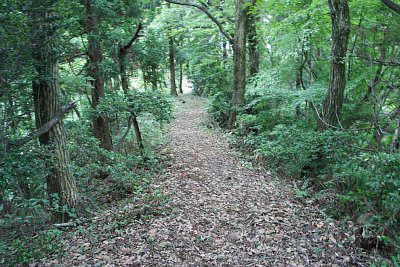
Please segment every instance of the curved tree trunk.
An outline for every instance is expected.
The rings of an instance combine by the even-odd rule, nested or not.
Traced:
[[[56,42],[56,32],[54,22],[54,14],[49,12],[51,5],[51,1],[32,1],[33,9],[30,17],[32,30],[32,53],[36,75],[32,85],[34,98],[36,126],[38,129],[52,119],[58,112],[60,108],[59,99],[60,94],[59,81],[59,73]],[[58,199],[58,204],[61,208],[66,205],[70,209],[79,207],[80,200],[75,180],[69,168],[69,159],[66,147],[66,139],[64,125],[62,119],[48,131],[39,136],[40,144],[46,147],[47,151],[49,173],[47,177],[47,185],[50,197],[57,193]],[[63,211],[55,211],[53,221],[61,222],[67,220],[69,216]]]
[[[331,60],[329,82],[328,95],[323,104],[323,110],[318,121],[318,130],[323,131],[337,124],[339,120],[340,112],[344,99],[344,93],[346,85],[346,74],[345,59],[349,41],[350,29],[350,18],[348,0],[328,0],[329,6],[331,12],[332,30],[332,37]]]
[[[98,21],[93,6],[92,0],[85,0],[86,20],[86,31],[88,35],[88,44],[89,66],[88,75],[92,78],[91,82],[92,86],[92,108],[96,109],[100,101],[104,96],[104,83],[100,68],[100,65],[103,60],[103,55],[98,34]],[[93,121],[93,133],[96,138],[100,140],[100,147],[101,147],[107,150],[112,150],[112,139],[108,120],[103,116],[97,116]]]

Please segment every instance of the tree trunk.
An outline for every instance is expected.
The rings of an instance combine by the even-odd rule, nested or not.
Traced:
[[[246,29],[247,15],[248,7],[244,7],[246,0],[236,0],[236,27],[235,34],[233,42],[233,49],[234,71],[234,78],[232,104],[232,110],[229,117],[227,125],[227,129],[232,129],[235,125],[237,113],[239,108],[243,107],[245,103],[244,94],[245,96],[245,87],[246,69],[245,65],[246,55]]]
[[[393,154],[398,153],[400,145],[399,138],[400,140],[400,132],[399,134],[400,128],[400,120],[399,118],[395,131],[392,142],[390,150],[390,153]]]
[[[121,86],[125,94],[128,94],[129,92],[129,83],[128,78],[126,72],[126,53],[124,53],[120,51],[119,53],[118,60],[120,72]]]
[[[157,90],[157,84],[158,80],[157,73],[157,66],[155,65],[151,65],[150,75],[148,76],[150,76],[150,80],[152,87],[153,91]]]
[[[394,11],[399,14],[400,14],[400,5],[393,2],[394,1],[388,0],[382,0],[382,1],[386,6]]]
[[[180,66],[179,71],[180,69],[179,80],[179,91],[182,95],[183,93],[183,64],[181,63],[178,65]]]
[[[224,40],[223,42],[222,40],[222,57],[224,65],[225,66],[227,65],[228,59],[228,51],[227,46],[229,43],[229,42]]]
[[[381,106],[379,108],[378,97],[376,93],[376,89],[377,85],[381,82],[383,74],[383,64],[381,63],[378,66],[375,76],[372,78],[368,87],[368,91],[365,97],[365,100],[368,100],[369,96],[372,96],[373,111],[374,117],[373,121],[374,129],[374,133],[376,145],[378,151],[382,151],[382,140],[384,136],[384,133],[380,127],[379,118],[379,114],[381,110]],[[384,31],[382,43],[380,49],[380,62],[384,62],[385,62],[386,58],[386,48],[387,34],[387,30],[385,27]]]
[[[348,0],[328,0],[331,13],[332,29],[332,37],[331,60],[329,82],[328,91],[328,95],[323,104],[323,110],[318,121],[318,130],[323,131],[335,125],[339,122],[340,111],[342,107],[344,99],[344,93],[346,85],[346,72],[345,59],[349,41],[350,29],[350,18]]]
[[[95,13],[92,0],[85,0],[86,20],[86,32],[88,35],[88,52],[89,60],[88,65],[89,67],[88,72],[88,76],[91,77],[92,93],[92,108],[96,109],[100,101],[104,96],[104,83],[100,67],[103,60],[103,55],[98,33],[98,23],[97,16]],[[112,141],[108,119],[103,116],[97,116],[93,121],[93,133],[96,138],[100,140],[100,147],[101,147],[107,150],[112,150]]]
[[[129,42],[129,43],[119,49],[119,62],[121,81],[122,88],[124,92],[125,96],[129,94],[129,81],[126,74],[126,57],[128,50],[136,40],[138,38],[140,30],[141,30],[143,25],[139,24],[135,34]],[[139,148],[141,156],[144,158],[144,148],[142,136],[139,125],[137,120],[137,116],[134,111],[131,111],[131,115],[128,120],[128,131],[130,127],[130,122],[131,120],[134,127],[136,138]],[[126,135],[129,132],[127,131]]]
[[[178,95],[176,86],[175,77],[175,59],[174,44],[173,37],[169,37],[169,58],[170,74],[171,95],[176,96]]]
[[[32,1],[33,9],[30,15],[31,25],[32,56],[34,60],[34,68],[36,72],[36,76],[32,84],[34,100],[36,126],[38,129],[52,119],[60,109],[59,97],[60,95],[58,58],[57,51],[60,50],[56,46],[57,40],[56,25],[54,25],[54,20],[55,14],[48,12],[52,5],[47,1]],[[47,132],[39,136],[40,144],[47,148],[47,159],[49,171],[47,178],[47,187],[50,198],[54,196],[53,201],[61,207],[67,206],[69,210],[73,208],[79,208],[80,200],[75,180],[69,168],[69,158],[67,154],[65,129],[63,121],[61,120]],[[55,210],[52,220],[56,222],[66,221],[69,217],[64,210]]]
[[[257,14],[252,13],[248,15],[248,35],[249,53],[250,71],[249,69],[251,78],[252,77],[256,75],[258,73],[259,69],[259,63],[260,65],[259,58],[258,42],[257,35],[257,27],[256,29],[258,18]]]

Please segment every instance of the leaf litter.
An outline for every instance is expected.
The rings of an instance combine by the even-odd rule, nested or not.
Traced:
[[[134,198],[101,213],[90,222],[64,234],[63,245],[63,252],[60,257],[52,259],[42,259],[46,266],[60,265],[65,266],[366,266],[370,256],[354,246],[352,228],[344,228],[321,212],[318,207],[310,203],[303,203],[297,199],[290,183],[272,176],[255,168],[248,168],[252,164],[238,157],[230,146],[225,134],[203,127],[208,118],[205,111],[206,99],[187,95],[180,98],[177,102],[179,112],[169,131],[169,144],[164,150],[170,161],[151,187],[151,192],[162,192],[169,200],[164,203],[157,200]]]

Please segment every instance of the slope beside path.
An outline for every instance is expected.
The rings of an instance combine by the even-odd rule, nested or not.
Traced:
[[[165,216],[157,216],[142,224],[133,221],[112,235],[103,238],[86,235],[67,247],[63,257],[58,263],[64,266],[248,266],[366,266],[365,256],[356,251],[349,241],[352,234],[344,232],[337,227],[335,222],[327,217],[314,206],[308,206],[297,201],[290,185],[258,170],[249,163],[235,155],[235,151],[231,149],[225,135],[204,126],[207,119],[204,99],[188,95],[180,98],[177,117],[171,126],[169,134],[170,142],[168,149],[172,162],[152,186],[153,190],[159,190],[170,199],[166,207],[171,213]]]

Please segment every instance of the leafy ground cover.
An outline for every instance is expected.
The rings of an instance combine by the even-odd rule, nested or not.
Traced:
[[[83,265],[90,266],[367,266],[375,257],[365,253],[354,245],[356,223],[350,221],[343,225],[325,215],[314,202],[299,200],[300,191],[291,184],[255,166],[241,157],[231,148],[226,135],[218,131],[207,129],[206,100],[192,96],[186,96],[178,101],[180,111],[171,127],[169,136],[170,142],[163,152],[169,159],[165,164],[164,171],[159,174],[143,198],[128,198],[121,204],[100,213],[89,222],[73,227],[61,234],[59,253],[42,258],[42,263],[50,265],[73,266]]]

